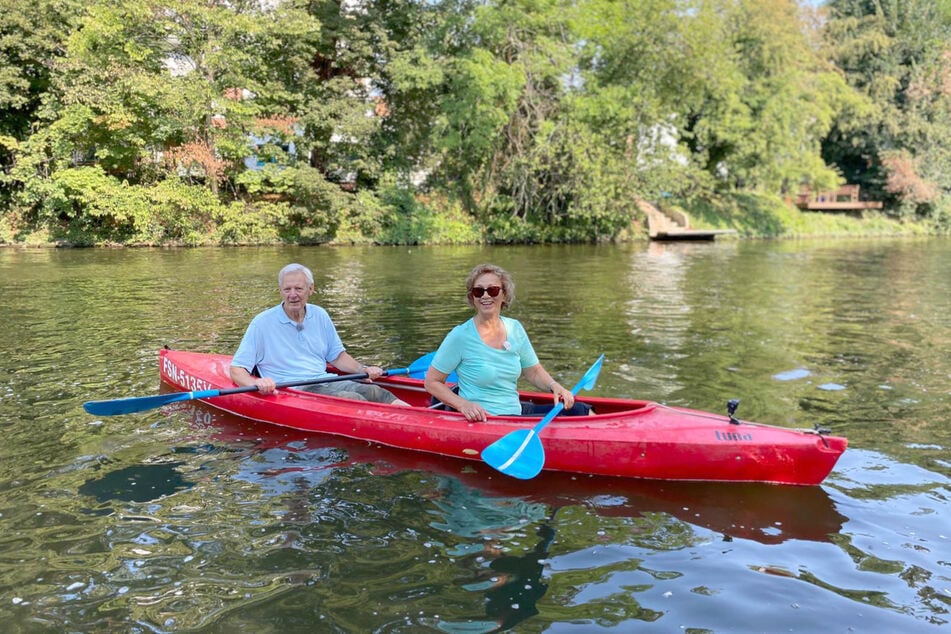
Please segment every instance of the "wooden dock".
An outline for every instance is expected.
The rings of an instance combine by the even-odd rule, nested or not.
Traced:
[[[803,210],[830,212],[859,212],[869,209],[882,209],[884,203],[877,201],[861,200],[860,185],[845,185],[836,190],[813,192],[807,189],[801,191],[796,200],[796,206]]]

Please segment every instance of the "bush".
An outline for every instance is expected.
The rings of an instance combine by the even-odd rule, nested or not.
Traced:
[[[147,189],[149,208],[138,213],[135,218],[136,235],[133,240],[149,244],[161,244],[174,243],[193,246],[206,243],[216,230],[216,221],[225,215],[227,209],[214,193],[202,186],[188,184],[177,179],[173,178],[164,180]]]
[[[107,174],[98,166],[84,166],[57,171],[46,183],[39,206],[38,225],[49,227],[54,238],[64,239],[75,244],[89,244],[115,242],[119,243],[139,239],[137,225],[152,212],[148,197],[143,189],[117,180]]]
[[[246,204],[242,202],[234,202],[229,205],[221,208],[215,218],[215,230],[212,235],[214,242],[221,244],[239,245],[244,244],[271,244],[283,242],[291,211],[290,204],[283,202],[260,202],[252,204]]]
[[[423,197],[418,200],[408,190],[394,186],[383,191],[382,201],[388,212],[384,228],[378,240],[382,244],[396,245],[415,244],[473,244],[483,242],[483,237],[480,228],[470,215],[459,206],[446,199],[439,199],[438,211],[427,204],[429,198]]]

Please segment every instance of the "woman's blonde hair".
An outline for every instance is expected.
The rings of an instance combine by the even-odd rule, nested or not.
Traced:
[[[472,294],[472,290],[476,280],[482,275],[488,273],[500,277],[503,295],[502,308],[510,306],[515,299],[515,284],[511,275],[504,269],[496,265],[486,263],[475,266],[466,278],[466,291],[467,301],[470,307],[475,307],[474,299]]]

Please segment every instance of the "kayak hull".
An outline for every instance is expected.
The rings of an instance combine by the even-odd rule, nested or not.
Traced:
[[[584,417],[556,417],[541,433],[546,470],[632,478],[815,485],[822,483],[848,445],[845,438],[742,421],[735,425],[728,416],[638,400],[586,397],[580,399],[594,406],[597,415]],[[506,434],[534,426],[540,419],[498,415],[483,423],[469,422],[458,412],[434,410],[420,380],[401,377],[391,377],[377,382],[411,404],[409,408],[325,396],[287,388],[270,395],[248,392],[205,399],[208,404],[241,417],[309,432],[338,435],[398,448],[478,461],[482,450]],[[187,391],[220,390],[235,387],[229,376],[230,356],[163,349],[160,353],[161,380],[174,389]],[[528,400],[551,400],[551,395],[526,392],[521,396]]]

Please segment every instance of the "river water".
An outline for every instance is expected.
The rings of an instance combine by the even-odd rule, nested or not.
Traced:
[[[936,239],[868,241],[740,242],[590,246],[410,248],[251,248],[176,250],[0,250],[0,353],[0,621],[4,632],[488,632],[502,626],[520,632],[929,632],[951,622],[951,241]],[[131,415],[99,418],[84,413],[83,401],[159,393],[157,352],[162,346],[231,354],[251,316],[278,301],[276,272],[289,261],[303,261],[317,273],[315,301],[328,309],[354,357],[388,367],[402,367],[437,347],[447,329],[470,316],[461,289],[470,266],[492,260],[515,273],[518,299],[509,313],[523,321],[547,369],[571,386],[600,353],[607,356],[594,394],[638,398],[722,412],[728,399],[740,398],[740,418],[793,427],[820,425],[849,438],[850,448],[821,487],[676,484],[548,474],[528,482],[514,481],[474,463],[443,460],[332,437],[298,434],[233,418],[198,402]]]

